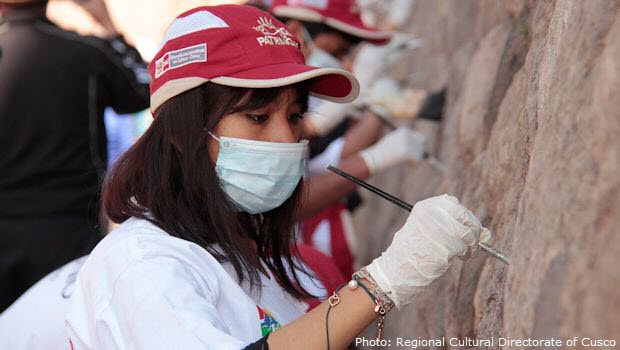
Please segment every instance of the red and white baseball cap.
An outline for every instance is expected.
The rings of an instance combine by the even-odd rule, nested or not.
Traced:
[[[359,8],[354,0],[273,0],[270,10],[275,16],[290,18],[308,22],[320,22],[335,29],[362,39],[379,43],[383,43],[390,39],[393,33],[386,31],[382,31],[365,26],[361,18]]]
[[[209,81],[222,85],[249,88],[265,88],[285,86],[309,79],[309,91],[311,95],[335,102],[345,103],[354,100],[359,92],[359,83],[353,75],[345,70],[330,68],[320,68],[305,65],[304,57],[299,48],[300,44],[284,25],[265,12],[251,6],[233,5],[222,5],[195,8],[180,15],[168,27],[159,50],[147,68],[152,79],[150,85],[152,113],[168,99]]]

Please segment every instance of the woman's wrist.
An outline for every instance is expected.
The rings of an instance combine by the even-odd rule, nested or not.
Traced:
[[[391,297],[389,296],[391,292],[381,288],[374,279],[368,272],[366,268],[362,268],[353,274],[353,279],[349,283],[349,287],[357,286],[358,284],[364,288],[375,303],[378,308],[383,308],[384,314],[390,311],[395,305]]]
[[[361,288],[354,289],[344,286],[338,293],[340,301],[336,306],[331,308],[328,321],[331,349],[343,349],[355,341],[356,337],[376,319],[377,315],[374,311],[375,304]],[[268,341],[270,349],[274,350],[285,349],[312,350],[319,349],[325,349],[326,343],[326,317],[330,302],[326,301],[293,322],[278,329],[269,336]]]
[[[353,274],[352,279],[349,283],[339,286],[328,299],[328,304],[329,304],[326,315],[326,331],[327,349],[330,350],[329,321],[330,310],[340,304],[341,300],[339,292],[344,288],[353,291],[359,289],[363,290],[373,303],[375,306],[373,310],[377,317],[379,317],[379,321],[377,325],[376,338],[377,342],[381,340],[381,336],[384,325],[384,318],[388,311],[392,309],[394,305],[393,301],[386,294],[377,284],[367,271],[363,268]]]
[[[379,317],[379,321],[377,325],[376,340],[380,341],[382,332],[384,325],[384,317],[387,312],[381,301],[377,299],[373,293],[377,293],[376,289],[372,291],[365,285],[375,283],[365,278],[360,278],[360,275],[370,276],[366,273],[359,273],[359,271],[353,275],[353,279],[349,283],[339,286],[328,299],[328,307],[325,318],[325,326],[327,350],[331,350],[331,345],[329,319],[330,313],[333,308],[339,305],[341,301],[340,292],[343,289],[350,291],[350,296],[358,290],[363,290],[375,306],[374,306],[373,310],[375,314],[375,317]]]

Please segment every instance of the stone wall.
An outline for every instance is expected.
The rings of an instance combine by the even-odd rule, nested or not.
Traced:
[[[429,89],[448,88],[447,110],[441,125],[418,120],[412,125],[430,135],[431,152],[450,169],[444,174],[426,163],[400,168],[372,179],[372,183],[412,203],[432,195],[452,193],[473,210],[494,233],[493,245],[512,258],[510,267],[484,254],[464,262],[455,260],[447,273],[429,287],[416,303],[388,316],[384,333],[385,338],[434,339],[444,337],[487,339],[502,337],[515,339],[556,337],[564,340],[579,337],[620,340],[620,137],[620,1],[605,0],[509,1],[481,0],[417,0],[407,31],[424,38],[426,45],[398,63],[391,72],[396,78],[416,72],[415,87]],[[358,249],[366,264],[390,244],[391,234],[404,223],[407,212],[367,193],[363,193],[367,204],[355,213],[355,224],[366,245]],[[374,335],[374,324],[366,333],[367,337]]]

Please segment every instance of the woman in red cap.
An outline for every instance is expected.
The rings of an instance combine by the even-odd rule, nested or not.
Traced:
[[[340,103],[353,100],[359,91],[356,79],[344,70],[306,66],[296,39],[283,25],[264,12],[252,7],[230,5],[198,8],[182,14],[169,26],[158,54],[151,63],[151,107],[155,119],[147,132],[117,163],[104,182],[103,207],[110,219],[121,224],[92,251],[79,274],[66,318],[72,349],[342,349],[352,343],[357,335],[377,317],[379,336],[385,314],[394,306],[399,309],[448,268],[450,257],[465,255],[485,231],[476,217],[453,197],[445,195],[418,202],[404,225],[395,235],[392,245],[369,265],[355,273],[348,284],[342,286],[326,301],[305,315],[303,300],[308,297],[294,243],[294,230],[308,142],[302,139],[300,120],[306,110],[308,94]]]

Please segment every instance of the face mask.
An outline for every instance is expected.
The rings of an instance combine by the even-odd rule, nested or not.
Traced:
[[[312,51],[307,60],[306,59],[306,64],[313,66],[324,68],[341,68],[341,64],[339,60],[335,57],[323,50],[315,46]]]
[[[306,60],[306,64],[313,66],[324,68],[341,68],[341,62],[337,58],[325,51],[316,46],[310,34],[306,28],[302,26],[303,36],[305,44],[312,49],[312,50],[309,56]]]
[[[303,174],[305,161],[307,157],[308,141],[304,140],[298,143],[289,143],[267,142],[225,137],[218,137],[209,133],[213,137],[219,142],[220,148],[216,164],[216,172],[220,180],[221,187],[235,206],[241,210],[253,214],[262,213],[276,208],[286,201],[292,194],[297,186]]]

